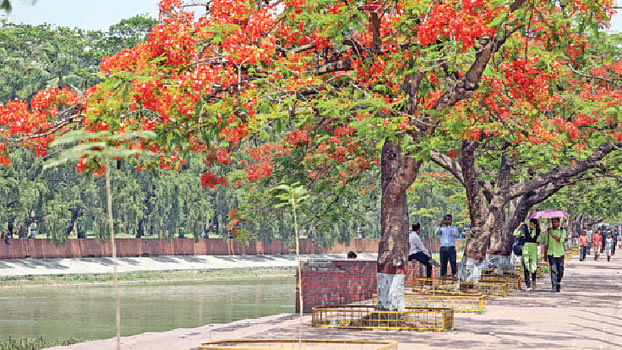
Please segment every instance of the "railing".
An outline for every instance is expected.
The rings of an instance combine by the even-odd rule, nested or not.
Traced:
[[[438,280],[423,278],[414,278],[413,290],[420,292],[440,292],[457,293],[480,294],[489,297],[504,297],[508,295],[508,286],[506,282],[501,282],[491,281],[475,283],[469,282],[455,281],[447,279]]]
[[[507,283],[508,287],[515,290],[521,290],[521,276],[505,275],[494,275],[482,274],[480,281],[483,282],[503,282]]]
[[[316,327],[335,328],[366,329],[436,331],[445,331],[453,328],[454,310],[447,308],[408,308],[404,311],[381,311],[375,310],[374,306],[368,305],[340,305],[338,306],[326,306],[313,308],[312,315],[312,326]]]
[[[476,294],[437,294],[415,293],[404,293],[406,307],[423,308],[449,308],[454,310],[454,312],[482,312],[485,308],[485,296]],[[372,299],[372,304],[376,305],[376,295],[375,293]]]

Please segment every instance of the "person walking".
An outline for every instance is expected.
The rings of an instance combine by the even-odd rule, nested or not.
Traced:
[[[600,248],[602,244],[602,237],[599,231],[597,230],[593,232],[592,239],[592,243],[594,250],[594,260],[597,261],[599,257],[600,253]]]
[[[611,256],[615,255],[616,246],[618,241],[619,231],[618,233],[618,228],[619,227],[615,226],[612,231],[612,236],[613,242]]]
[[[604,253],[605,249],[606,239],[606,228],[605,226],[601,226],[600,232],[601,234],[602,242],[600,250],[601,253]]]
[[[592,225],[588,223],[587,228],[588,243],[587,248],[587,255],[591,255],[591,247],[593,243],[592,244],[592,239],[594,231],[592,229]]]
[[[441,277],[447,277],[447,263],[450,263],[452,271],[452,276],[456,274],[457,270],[456,265],[456,256],[455,241],[458,231],[456,227],[452,225],[452,215],[445,215],[439,226],[434,233],[436,235],[441,235],[440,242],[440,255],[441,273]]]
[[[537,248],[538,242],[540,238],[540,226],[537,219],[530,219],[529,224],[522,223],[518,230],[515,231],[514,236],[520,236],[524,237],[524,243],[522,249],[522,265],[524,273],[525,283],[528,291],[530,291],[536,288],[537,262],[538,255]]]
[[[583,230],[579,238],[580,254],[580,261],[584,261],[585,260],[588,244],[588,238],[587,231]]]
[[[613,243],[613,239],[611,233],[608,232],[606,238],[605,249],[607,256],[607,261],[610,261],[614,244]]]
[[[412,230],[409,235],[409,252],[408,261],[416,260],[426,267],[426,278],[432,278],[432,272],[431,255],[427,248],[423,244],[419,236],[421,231],[419,222],[412,224]]]
[[[560,292],[561,288],[561,281],[563,277],[564,267],[564,256],[565,252],[564,248],[564,244],[566,240],[566,231],[560,227],[560,218],[551,218],[551,228],[549,228],[546,237],[547,255],[549,263],[552,287],[552,292]]]

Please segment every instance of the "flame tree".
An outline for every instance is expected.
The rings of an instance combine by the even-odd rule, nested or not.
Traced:
[[[339,189],[357,183],[364,171],[380,169],[382,237],[378,257],[378,310],[399,310],[404,308],[403,292],[408,250],[407,238],[409,225],[406,190],[414,182],[422,164],[433,148],[443,148],[432,142],[445,123],[459,116],[482,125],[491,124],[478,113],[467,113],[480,103],[504,121],[522,123],[527,129],[545,123],[547,132],[564,131],[568,124],[548,122],[547,106],[560,101],[540,100],[540,88],[549,91],[557,77],[539,76],[538,65],[556,65],[580,48],[574,41],[586,27],[597,31],[608,19],[610,1],[477,0],[371,1],[299,0],[271,1],[214,0],[198,5],[176,0],[160,1],[161,23],[152,29],[147,42],[101,61],[102,83],[90,89],[82,99],[69,89],[41,90],[29,104],[12,100],[0,108],[2,163],[9,164],[8,143],[31,147],[39,154],[45,154],[50,140],[76,126],[88,132],[122,133],[147,130],[156,135],[111,146],[141,149],[160,156],[138,159],[140,169],[157,167],[174,170],[180,168],[183,154],[194,152],[202,154],[207,169],[200,178],[204,187],[229,186],[228,177],[209,171],[216,164],[233,165],[244,175],[242,182],[253,182],[276,176],[305,184],[314,193],[339,193]],[[78,163],[77,170],[103,172],[102,159],[84,156]],[[508,87],[523,93],[510,97],[489,91]],[[575,60],[566,67],[583,75],[583,61]],[[542,136],[521,139],[521,143],[537,145]],[[546,44],[546,58],[537,58],[541,51],[529,47]],[[242,218],[232,214],[232,230]],[[197,18],[190,11],[197,8],[205,12]],[[619,73],[620,65],[612,65],[610,73]],[[614,95],[616,90],[610,85],[606,94]],[[482,101],[488,95],[495,101]]]

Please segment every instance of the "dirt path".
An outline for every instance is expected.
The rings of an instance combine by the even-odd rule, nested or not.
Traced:
[[[567,263],[561,293],[551,293],[548,275],[539,281],[537,290],[532,292],[516,292],[510,297],[487,301],[485,314],[455,314],[455,330],[445,333],[366,331],[310,328],[310,316],[306,316],[302,337],[316,339],[351,339],[394,340],[399,342],[399,349],[497,349],[520,348],[545,349],[622,349],[622,254],[618,254],[611,262],[587,260],[580,263],[576,257]],[[209,325],[193,329],[183,329],[160,333],[148,333],[122,339],[122,349],[143,349],[148,350],[171,349],[192,349],[205,341],[237,338],[274,339],[296,338],[298,334],[298,320],[291,315],[277,315],[259,319],[239,321],[226,325]],[[78,344],[69,347],[53,349],[114,349],[114,339]]]

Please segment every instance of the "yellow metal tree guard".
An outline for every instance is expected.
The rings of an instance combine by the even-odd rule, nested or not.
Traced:
[[[333,328],[367,329],[370,330],[405,330],[428,331],[445,331],[453,328],[454,311],[449,308],[412,308],[408,307],[403,311],[383,311],[375,310],[375,307],[371,305],[340,305],[336,306],[330,306],[314,307],[312,310],[312,326],[316,327]]]
[[[199,347],[199,350],[257,350],[280,349],[294,349],[323,350],[327,349],[334,350],[397,350],[397,343],[390,341],[345,340],[309,340],[311,339],[295,340],[290,339],[284,340],[265,340],[228,340],[202,343]]]
[[[441,293],[430,294],[423,292],[417,293],[405,293],[405,303],[406,307],[422,308],[426,308],[430,307],[435,308],[450,308],[454,310],[454,312],[482,312],[485,308],[485,296],[478,294],[451,294]],[[376,294],[373,295],[372,303],[376,305]]]

